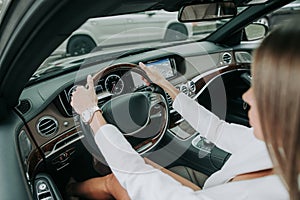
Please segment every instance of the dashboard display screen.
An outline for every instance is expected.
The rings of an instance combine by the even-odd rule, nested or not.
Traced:
[[[160,72],[163,77],[168,78],[173,77],[175,74],[174,73],[170,59],[166,58],[166,59],[157,60],[155,61],[146,63],[146,66],[150,67],[154,67],[155,68]]]

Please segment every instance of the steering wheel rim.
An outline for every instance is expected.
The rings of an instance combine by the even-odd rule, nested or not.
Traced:
[[[145,72],[137,65],[129,63],[118,64],[109,66],[101,70],[92,77],[95,84],[102,78],[118,70],[124,70],[133,73],[137,73],[148,81],[150,85],[125,94],[117,95],[106,102],[101,107],[102,113],[107,122],[116,126],[123,134],[135,150],[141,155],[147,153],[157,145],[167,130],[169,123],[169,106],[165,92],[162,88],[152,82]],[[86,148],[97,160],[104,161],[103,157],[94,140],[93,134],[89,126],[84,123],[80,120],[83,137],[82,141]],[[138,123],[137,130],[129,133],[124,132],[127,130],[132,130],[132,128],[127,129],[109,119],[108,116],[119,116],[124,115],[124,110],[126,107],[126,103],[128,103],[128,111],[125,115],[130,115],[127,117],[119,117],[118,120],[126,119],[130,119]],[[140,116],[138,112],[130,112],[133,110],[139,110],[143,115],[147,114],[147,120],[140,120],[145,118],[145,116]],[[120,99],[124,103],[120,106],[118,106]],[[125,120],[123,124],[130,124],[130,122]],[[148,102],[149,106],[143,105]],[[112,112],[108,115],[110,108]],[[144,113],[140,111],[144,109]],[[132,106],[129,106],[131,102]],[[121,111],[117,110],[121,109]]]

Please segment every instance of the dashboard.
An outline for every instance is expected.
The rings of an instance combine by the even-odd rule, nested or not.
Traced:
[[[145,87],[146,83],[142,80],[142,76],[133,70],[123,70],[117,69],[112,72],[103,76],[100,80],[96,80],[94,88],[98,98],[98,106],[101,107],[105,102],[114,97],[120,95],[134,92],[140,88]],[[156,60],[146,62],[145,65],[150,68],[155,68],[160,72],[162,76],[169,80],[176,77],[177,72],[176,67],[176,63],[174,58],[161,58]],[[79,80],[78,82],[71,85],[58,95],[58,99],[55,100],[55,103],[59,110],[66,116],[73,116],[74,114],[70,105],[71,97],[74,90],[76,89],[77,85],[82,85],[83,80]]]
[[[83,136],[79,123],[79,117],[74,113],[70,104],[70,96],[76,85],[80,84],[84,85],[87,74],[96,74],[99,70],[116,63],[132,63],[136,64],[141,61],[145,63],[146,66],[155,68],[176,87],[182,92],[199,102],[207,102],[205,98],[210,95],[206,93],[207,88],[216,78],[230,74],[241,74],[249,71],[251,60],[251,54],[246,51],[227,49],[221,48],[216,50],[216,46],[208,43],[204,43],[205,47],[211,53],[203,52],[203,47],[195,46],[192,44],[185,44],[183,50],[179,50],[175,47],[170,47],[162,51],[158,50],[130,56],[116,60],[115,63],[109,62],[98,62],[87,68],[83,68],[80,73],[70,73],[39,84],[30,86],[22,93],[20,105],[16,108],[22,115],[28,124],[22,128],[20,134],[20,138],[22,138],[21,152],[25,161],[24,166],[26,172],[31,178],[41,170],[41,163],[46,159],[49,166],[56,170],[61,170],[69,165],[72,157],[76,151],[78,143],[82,140]],[[145,86],[140,75],[131,70],[112,70],[109,74],[104,74],[101,78],[95,82],[95,88],[100,106],[113,97],[127,93],[133,92]],[[170,121],[166,137],[173,137],[179,145],[189,143],[193,151],[218,152],[216,156],[222,155],[215,165],[214,171],[223,165],[222,164],[226,161],[228,153],[213,149],[212,145],[198,137],[198,133],[172,108],[172,100],[167,94],[167,99],[170,112]],[[137,144],[137,148],[149,148],[142,144]],[[202,145],[199,149],[198,143]]]

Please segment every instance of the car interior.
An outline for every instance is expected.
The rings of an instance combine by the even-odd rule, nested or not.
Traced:
[[[85,85],[87,75],[91,74],[94,80],[99,106],[103,110],[106,120],[118,127],[135,150],[142,155],[168,169],[175,166],[185,166],[203,173],[208,176],[219,170],[230,156],[230,152],[226,152],[201,136],[172,107],[172,99],[158,86],[154,84],[147,86],[140,77],[146,77],[145,73],[137,66],[139,62],[145,63],[147,67],[154,67],[177,88],[225,121],[250,127],[247,115],[249,107],[242,99],[242,95],[251,85],[251,70],[252,54],[268,31],[268,27],[255,22],[261,17],[291,2],[290,0],[267,0],[260,4],[255,1],[235,0],[234,4],[245,9],[229,19],[217,19],[220,24],[215,31],[200,39],[165,42],[155,47],[150,47],[146,44],[136,49],[116,49],[106,52],[95,50],[88,54],[60,60],[52,67],[43,69],[39,68],[54,50],[89,18],[111,16],[163,9],[170,12],[183,10],[184,6],[215,2],[216,1],[142,0],[111,1],[93,0],[84,1],[78,0],[51,0],[39,1],[30,0],[26,1],[11,1],[0,24],[0,133],[0,145],[2,150],[0,154],[0,176],[2,180],[0,190],[1,199],[66,199],[65,187],[71,179],[79,182],[94,177],[103,176],[111,172],[93,141],[89,128],[74,111],[70,104],[72,91],[79,85]],[[256,26],[262,29],[262,35],[253,40],[246,29],[250,26]],[[133,122],[125,120],[127,113],[131,112]],[[133,107],[128,111],[126,105]],[[194,19],[188,23],[198,21]]]

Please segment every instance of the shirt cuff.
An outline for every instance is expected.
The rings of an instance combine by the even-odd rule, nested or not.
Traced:
[[[181,113],[182,109],[182,104],[181,106],[182,102],[182,99],[187,99],[185,98],[191,99],[184,94],[185,93],[180,92],[175,98],[175,100],[174,100],[172,105],[175,110],[180,113]]]

